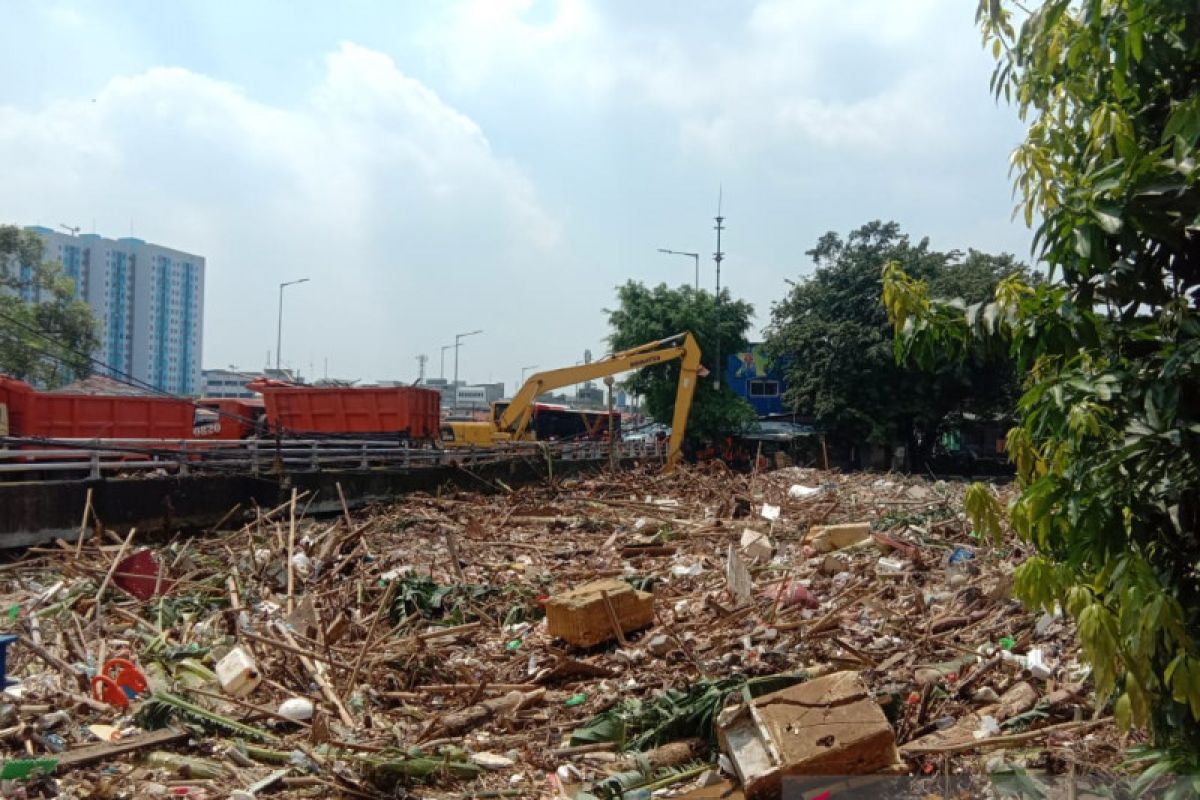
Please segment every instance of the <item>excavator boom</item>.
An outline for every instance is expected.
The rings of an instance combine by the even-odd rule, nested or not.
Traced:
[[[529,377],[496,422],[497,432],[501,434],[507,433],[514,441],[522,438],[530,422],[535,399],[543,393],[574,384],[597,379],[677,359],[682,361],[667,457],[667,470],[673,469],[680,457],[688,419],[700,369],[700,348],[691,333],[684,333],[612,354],[595,362],[536,373]]]

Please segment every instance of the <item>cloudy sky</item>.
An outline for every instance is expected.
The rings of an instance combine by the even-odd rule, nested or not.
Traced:
[[[786,283],[812,269],[804,253],[825,230],[846,231],[870,219],[892,219],[938,246],[1028,253],[1028,232],[1012,221],[1006,157],[1022,132],[1012,109],[995,105],[986,88],[992,65],[973,26],[974,3],[963,0],[696,0],[648,3],[631,0],[474,0],[422,3],[207,0],[203,2],[0,0],[0,186],[0,222],[78,226],[109,236],[132,235],[207,257],[204,366],[260,367],[274,344],[277,284],[301,276],[312,282],[288,290],[283,360],[303,370],[359,379],[416,378],[418,353],[430,356],[429,375],[438,376],[442,349],[459,332],[484,329],[462,347],[460,374],[470,380],[516,380],[523,365],[560,366],[603,351],[614,287],[629,278],[675,284],[692,281],[692,260],[659,255],[657,247],[701,252],[703,284],[712,287],[713,219],[721,185],[727,222],[723,284],[755,305],[761,326]]]

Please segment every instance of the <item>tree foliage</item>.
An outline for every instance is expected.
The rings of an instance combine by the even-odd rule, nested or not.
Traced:
[[[921,468],[944,426],[965,410],[987,416],[1011,409],[1018,385],[1006,357],[981,355],[965,363],[949,360],[921,369],[898,364],[893,356],[893,335],[885,310],[878,304],[881,289],[880,264],[894,260],[933,284],[940,296],[976,301],[988,297],[1003,276],[1022,269],[1009,255],[933,251],[926,239],[913,243],[895,222],[872,222],[853,231],[844,239],[834,232],[825,233],[808,254],[817,266],[812,275],[794,284],[786,298],[774,306],[767,341],[773,355],[784,359],[788,389],[784,401],[845,441],[906,445],[911,467]]]
[[[690,331],[696,338],[701,350],[701,363],[711,373],[715,373],[718,329],[715,295],[687,286],[672,289],[664,283],[652,288],[638,282],[630,281],[617,288],[618,308],[607,311],[612,332],[608,340],[614,352]],[[755,418],[754,410],[723,383],[718,390],[712,377],[698,383],[688,424],[689,437],[696,440],[715,438],[742,428]],[[678,360],[664,364],[648,367],[630,374],[622,383],[628,390],[645,398],[646,409],[655,420],[669,424],[673,412],[680,368]],[[720,309],[720,338],[722,358],[746,347],[753,307],[745,301],[732,299],[727,289],[722,289]]]
[[[74,282],[63,274],[59,264],[43,262],[43,243],[37,235],[13,226],[0,226],[0,372],[43,387],[52,388],[89,373],[91,366],[89,355],[98,346],[93,315],[88,304],[76,299]]]
[[[1053,270],[1051,282],[1033,287],[1016,280],[1002,282],[990,303],[962,309],[931,301],[928,285],[894,264],[885,269],[884,301],[896,326],[898,353],[920,361],[966,353],[979,343],[1005,342],[1028,377],[1019,406],[1021,424],[1008,435],[1021,492],[1008,511],[1013,528],[1038,549],[1016,575],[1016,589],[1025,601],[1048,607],[1058,602],[1073,615],[1100,695],[1111,698],[1122,725],[1149,723],[1158,743],[1196,764],[1200,746],[1200,384],[1200,200],[1195,162],[1200,131],[1200,7],[1192,0],[1047,0],[1029,10],[1005,0],[983,0],[977,18],[998,59],[992,90],[1015,101],[1030,128],[1012,159],[1020,212],[1030,224],[1039,219],[1033,247]]]

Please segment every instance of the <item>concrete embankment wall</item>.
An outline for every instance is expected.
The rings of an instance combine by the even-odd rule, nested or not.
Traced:
[[[510,488],[546,479],[549,468],[544,461],[516,460],[469,468],[448,466],[409,471],[355,470],[297,473],[283,476],[205,475],[119,478],[92,480],[0,483],[0,549],[17,548],[61,538],[72,542],[77,538],[89,487],[95,516],[108,528],[123,533],[132,527],[149,535],[210,528],[229,516],[226,526],[240,524],[243,514],[257,506],[267,510],[289,500],[292,488],[311,493],[304,498],[310,514],[338,513],[342,509],[337,490],[339,483],[351,509],[416,491],[434,492],[443,487],[489,492],[503,491],[501,484]],[[607,467],[607,461],[572,461],[553,464],[556,477],[595,471]]]

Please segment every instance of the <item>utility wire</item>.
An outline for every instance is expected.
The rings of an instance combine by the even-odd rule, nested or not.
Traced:
[[[254,427],[258,426],[258,421],[241,415],[206,406],[188,397],[171,393],[112,366],[92,355],[75,349],[69,345],[54,338],[47,333],[31,326],[0,311],[0,319],[15,325],[69,353],[86,360],[95,367],[108,374],[114,381],[164,397],[187,403],[195,409]],[[71,367],[70,363],[61,355],[37,348],[14,337],[13,340],[46,357],[66,366]],[[343,435],[314,432],[302,435],[307,438],[337,441],[356,441],[355,437],[350,437]],[[281,429],[282,434],[300,436],[298,432],[285,429]]]
[[[259,420],[204,405],[189,397],[174,394],[142,380],[113,366],[94,356],[75,349],[44,332],[30,326],[19,320],[0,312],[0,320],[5,320],[45,340],[67,352],[86,360],[116,382],[166,398],[191,405],[193,409],[248,425],[252,428],[259,426]],[[15,338],[18,342],[38,353],[69,367],[71,365],[64,357],[42,349],[36,348]],[[302,435],[306,438],[340,441],[355,439],[343,435],[316,432]],[[282,429],[281,434],[301,436],[298,432]]]
[[[90,354],[75,349],[45,332],[31,326],[0,311],[0,319],[9,322],[71,354],[87,360],[92,366],[98,367],[109,375],[114,381],[164,397],[188,403],[195,408],[210,412],[244,423],[253,424],[254,420],[228,412],[203,406],[190,398],[173,394],[114,367]],[[35,348],[14,337],[14,341],[23,344],[38,353],[69,367],[71,363],[62,356]]]
[[[195,409],[256,428],[259,424],[258,420],[204,405],[188,397],[174,394],[116,368],[91,354],[80,351],[42,331],[0,311],[0,319],[15,325],[63,350],[87,361],[104,372],[115,381],[131,387],[151,392],[156,395],[189,404]],[[360,441],[361,438],[334,433],[312,432],[303,433],[281,428],[281,433],[317,440],[344,442]],[[62,356],[43,349],[34,347],[9,333],[13,341],[70,368],[70,362]],[[586,438],[587,432],[580,432],[572,436],[564,437],[559,441],[574,441]]]
[[[63,448],[80,449],[91,449],[80,443],[45,437],[4,437],[3,441],[7,443],[11,442],[29,444],[45,444]],[[179,451],[170,449],[147,447],[138,448],[128,445],[122,446],[106,446],[105,449],[134,454],[149,455],[178,456]],[[11,341],[17,341],[35,353],[56,360],[62,358],[51,352],[13,338]],[[215,441],[232,441],[230,440],[212,440]],[[0,335],[7,332],[0,331]]]

